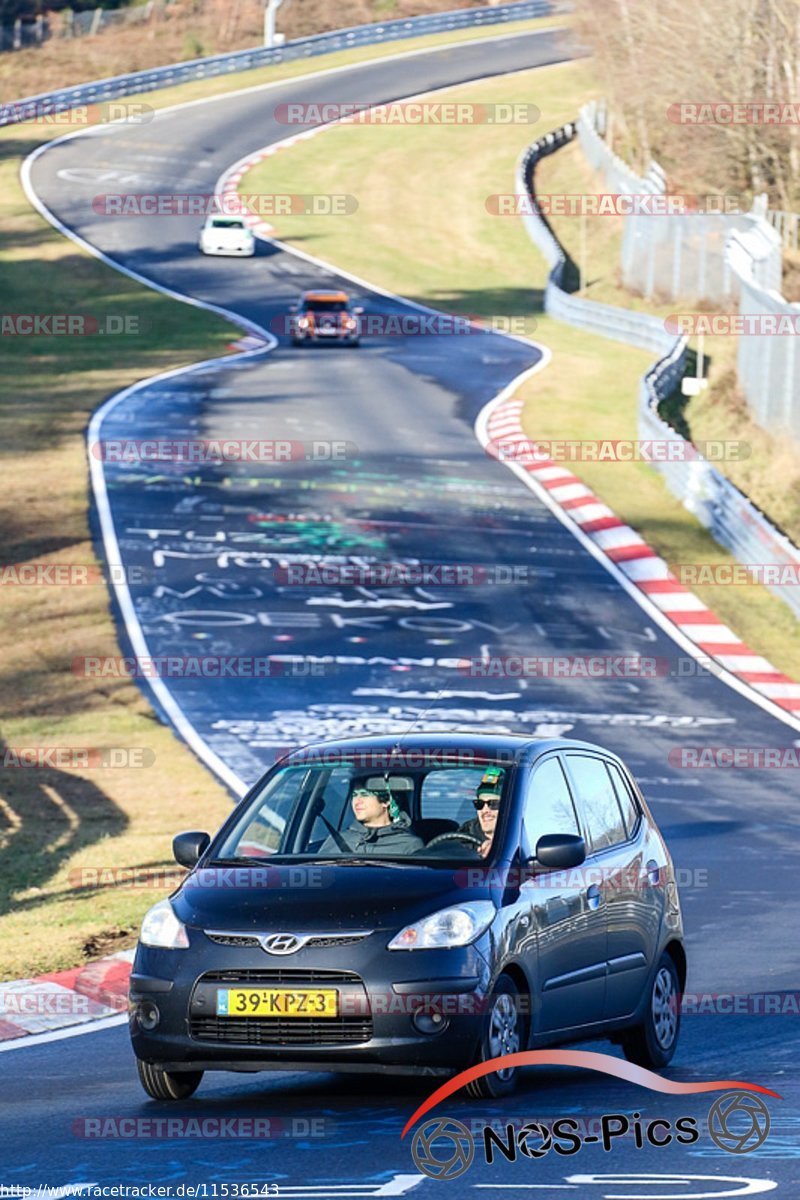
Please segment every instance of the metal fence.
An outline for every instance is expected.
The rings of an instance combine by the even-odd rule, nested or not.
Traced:
[[[545,291],[545,311],[579,328],[661,353],[661,357],[641,380],[639,395],[639,432],[642,439],[657,439],[686,444],[681,435],[664,421],[659,412],[660,403],[678,387],[686,369],[687,337],[672,338],[658,319],[581,299],[564,291],[562,285],[568,259],[545,217],[535,211],[535,169],[538,162],[580,135],[581,121],[566,125],[538,140],[525,152],[518,166],[516,192],[529,202],[523,206],[525,228],[550,268]],[[731,551],[741,563],[755,565],[800,566],[800,551],[723,475],[701,455],[693,458],[682,451],[676,461],[654,463],[672,494],[709,530],[717,542]],[[800,598],[798,587],[775,585],[770,589],[800,617]],[[615,175],[612,186],[618,186],[622,174]]]
[[[788,302],[776,291],[763,286],[758,277],[758,247],[748,235],[731,235],[728,246],[728,258],[739,285],[739,313],[749,319],[753,332],[740,332],[737,341],[737,370],[738,380],[756,420],[761,426],[778,433],[787,431],[800,442],[800,356],[797,352],[797,338],[800,331],[800,305]],[[775,332],[768,332],[771,324]]]
[[[626,287],[645,296],[670,300],[685,297],[722,304],[738,296],[738,279],[726,258],[726,241],[732,232],[748,233],[756,229],[763,240],[763,251],[759,256],[756,277],[764,287],[779,289],[781,281],[781,243],[765,222],[766,200],[757,198],[749,212],[700,211],[662,215],[635,212],[624,218],[622,257],[622,278]],[[578,124],[581,146],[588,163],[601,174],[610,191],[616,194],[649,195],[666,193],[666,175],[657,162],[652,160],[645,175],[640,177],[612,151],[602,135],[608,123],[604,105],[592,101],[581,109]]]
[[[798,236],[800,224],[800,214],[781,210],[769,210],[766,214],[766,219],[776,230],[781,238],[784,249],[798,249]]]
[[[43,113],[64,111],[76,106],[104,102],[184,83],[374,44],[381,44],[425,35],[500,25],[552,14],[556,10],[552,0],[518,0],[504,5],[454,11],[353,27],[294,40],[275,48],[257,47],[127,74],[34,96],[0,106],[0,126],[33,118]]]

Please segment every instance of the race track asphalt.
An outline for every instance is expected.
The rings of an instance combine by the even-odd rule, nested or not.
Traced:
[[[681,875],[692,993],[783,994],[797,988],[798,966],[794,782],[790,771],[692,771],[671,766],[669,752],[683,746],[793,746],[798,733],[710,674],[696,671],[673,641],[505,468],[482,453],[471,427],[483,405],[540,356],[536,347],[493,334],[370,338],[358,349],[293,349],[281,332],[275,351],[145,385],[108,411],[101,438],[250,438],[345,444],[344,459],[249,466],[105,465],[109,502],[125,565],[142,567],[146,582],[130,587],[136,614],[153,657],[297,655],[302,661],[281,677],[255,680],[168,679],[169,688],[193,727],[237,779],[250,784],[283,747],[310,739],[383,729],[479,727],[568,735],[602,742],[627,759],[647,794]],[[306,1184],[354,1196],[399,1174],[418,1175],[399,1130],[427,1088],[382,1078],[271,1076],[210,1078],[180,1113],[280,1116],[282,1135],[254,1142],[84,1138],[73,1123],[91,1115],[166,1114],[140,1094],[123,1028],[16,1050],[0,1056],[9,1098],[1,1133],[5,1183],[142,1182],[275,1179],[300,1196]],[[196,251],[197,218],[100,218],[91,203],[100,192],[209,192],[230,163],[288,134],[272,109],[287,100],[380,101],[563,59],[571,53],[558,34],[543,31],[376,64],[170,111],[142,127],[120,127],[53,145],[32,164],[31,185],[54,217],[118,263],[169,289],[224,307],[268,330],[278,329],[289,304],[303,287],[342,283],[370,313],[410,313],[407,307],[268,244],[251,260],[204,259]],[[513,1194],[544,1185],[556,1195],[698,1195],[707,1184],[566,1182],[567,1175],[618,1172],[781,1178],[783,1195],[793,1196],[797,1088],[789,1074],[798,1042],[791,1016],[728,1015],[718,1012],[688,1018],[673,1078],[747,1078],[788,1095],[771,1103],[773,1133],[760,1151],[733,1157],[704,1138],[697,1146],[637,1149],[628,1138],[609,1154],[592,1145],[576,1157],[477,1167],[452,1185],[417,1180],[413,1190],[511,1185]],[[587,1074],[536,1071],[518,1098],[494,1105],[447,1104],[447,1115],[527,1120],[638,1111],[649,1117],[706,1113],[708,1097],[675,1100]],[[281,555],[332,557],[519,568],[514,583],[369,590],[282,583]],[[471,678],[445,661],[528,654],[649,654],[670,665],[656,677],[592,680]],[[322,1118],[321,1136],[304,1136],[300,1118]]]

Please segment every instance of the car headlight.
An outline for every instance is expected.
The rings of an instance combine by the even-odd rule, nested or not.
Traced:
[[[405,950],[460,947],[470,944],[488,928],[496,914],[495,906],[489,901],[469,902],[443,909],[404,928],[388,944],[389,950]]]
[[[147,946],[173,949],[189,947],[189,941],[185,926],[177,918],[169,900],[165,899],[153,906],[146,914],[143,920],[140,933],[140,942]]]

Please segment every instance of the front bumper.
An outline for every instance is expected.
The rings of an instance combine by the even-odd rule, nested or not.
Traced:
[[[200,250],[205,254],[211,256],[221,256],[242,257],[253,256],[255,253],[255,246],[253,242],[234,247],[200,243]]]
[[[355,947],[302,950],[291,956],[292,961],[257,950],[213,945],[198,931],[191,931],[192,948],[184,951],[168,951],[139,946],[130,983],[130,1032],[136,1057],[169,1070],[206,1069],[240,1070],[293,1069],[351,1070],[368,1069],[452,1071],[473,1060],[491,980],[489,967],[479,945],[445,951],[386,951],[386,937],[376,933]],[[216,1016],[216,990],[237,985],[264,987],[334,987],[339,995],[339,1016],[330,1019],[226,1017]],[[143,1030],[140,1017],[156,1007],[160,1016],[156,1028]]]

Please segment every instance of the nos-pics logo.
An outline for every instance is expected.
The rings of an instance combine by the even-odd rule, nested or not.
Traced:
[[[496,1160],[514,1162],[519,1157],[527,1160],[542,1158],[551,1151],[562,1156],[572,1156],[589,1143],[601,1143],[605,1151],[610,1151],[616,1138],[632,1135],[635,1148],[666,1146],[673,1142],[689,1145],[699,1141],[700,1135],[695,1117],[680,1117],[672,1121],[660,1118],[644,1122],[635,1113],[633,1123],[624,1114],[606,1114],[601,1119],[599,1134],[586,1135],[579,1132],[578,1122],[571,1118],[559,1118],[550,1125],[532,1121],[516,1129],[509,1123],[503,1135],[487,1124],[482,1131],[483,1160],[491,1166]],[[717,1098],[710,1107],[706,1124],[709,1136],[717,1147],[728,1153],[740,1155],[755,1151],[765,1142],[770,1130],[769,1110],[761,1098],[749,1092],[730,1091]],[[465,1124],[452,1118],[435,1118],[426,1122],[415,1132],[411,1147],[413,1160],[420,1171],[436,1180],[451,1180],[465,1174],[476,1156],[475,1138]]]

